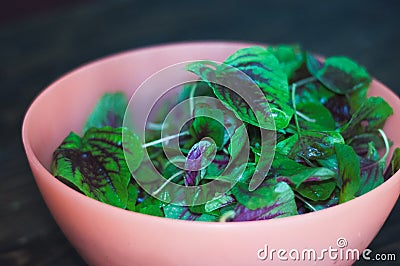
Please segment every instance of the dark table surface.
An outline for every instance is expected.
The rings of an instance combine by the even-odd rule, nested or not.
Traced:
[[[109,54],[147,45],[170,42],[193,40],[244,40],[268,43],[301,43],[306,49],[325,55],[347,55],[364,65],[372,74],[399,94],[400,90],[400,15],[400,3],[396,1],[342,1],[288,1],[197,1],[190,3],[186,1],[88,1],[84,3],[64,6],[36,16],[14,20],[0,24],[0,204],[0,265],[85,265],[82,260],[65,238],[51,217],[34,182],[24,154],[20,134],[23,116],[33,98],[51,82],[64,73],[84,63]],[[374,252],[396,253],[398,265],[400,261],[400,206],[399,201],[384,226],[370,246]],[[357,264],[378,265],[377,262],[360,262]]]

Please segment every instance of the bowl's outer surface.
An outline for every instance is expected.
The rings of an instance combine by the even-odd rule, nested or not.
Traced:
[[[70,131],[81,132],[84,121],[97,100],[104,92],[112,90],[125,90],[129,96],[149,76],[159,70],[172,64],[188,60],[207,59],[222,61],[230,54],[240,48],[251,45],[247,43],[220,43],[207,42],[203,43],[185,43],[153,47],[131,51],[103,59],[82,67],[66,75],[51,85],[36,99],[27,112],[23,127],[23,139],[28,159],[38,186],[53,216],[69,240],[87,262],[94,265],[247,265],[271,263],[270,258],[263,262],[257,258],[257,251],[268,245],[268,249],[297,249],[301,252],[305,248],[319,250],[338,247],[335,241],[341,236],[348,241],[347,249],[356,248],[362,251],[372,240],[383,224],[398,198],[400,189],[400,173],[395,174],[391,179],[372,191],[343,205],[310,214],[266,221],[233,223],[210,223],[181,221],[149,216],[119,209],[91,199],[67,187],[51,175],[48,170],[52,153]],[[394,146],[400,146],[400,102],[397,96],[375,80],[372,84],[370,94],[382,96],[393,106],[395,115],[390,118],[385,127],[386,134],[394,141]],[[311,261],[318,265],[347,265],[352,263],[348,260],[332,261],[326,254],[325,261]],[[285,263],[293,264],[292,260],[285,262],[278,259],[275,253],[272,264]],[[301,260],[297,263],[308,265],[310,261]]]

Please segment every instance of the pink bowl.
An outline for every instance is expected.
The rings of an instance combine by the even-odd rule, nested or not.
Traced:
[[[400,173],[398,172],[389,180],[374,190],[345,204],[313,213],[298,216],[265,221],[226,223],[211,223],[174,220],[150,216],[119,209],[87,197],[71,189],[53,177],[49,171],[52,153],[70,131],[80,132],[87,116],[97,100],[104,92],[115,90],[123,90],[129,95],[150,75],[172,64],[190,60],[206,59],[222,61],[230,54],[240,48],[252,45],[248,43],[210,42],[201,42],[164,45],[134,50],[99,60],[72,71],[49,86],[31,105],[24,120],[22,132],[25,149],[34,177],[46,203],[59,226],[84,260],[93,265],[253,265],[267,263],[278,264],[282,263],[291,264],[295,263],[286,252],[287,261],[280,260],[277,253],[263,261],[257,255],[265,256],[264,248],[290,251],[295,248],[301,253],[305,249],[315,249],[318,254],[329,247],[338,249],[339,259],[332,260],[326,252],[324,260],[311,261],[319,265],[352,265],[352,259],[340,258],[340,254],[349,249],[364,250],[379,231],[398,198],[400,191]],[[394,109],[394,115],[390,117],[384,130],[396,146],[400,146],[400,100],[396,95],[376,80],[371,84],[370,95],[379,95],[386,99]],[[338,238],[345,238],[348,246],[341,248],[336,243]],[[306,265],[311,264],[309,260],[299,259],[296,263]]]

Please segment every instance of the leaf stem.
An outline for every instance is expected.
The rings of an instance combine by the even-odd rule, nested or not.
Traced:
[[[150,154],[149,155],[149,159],[152,160],[156,158],[161,154],[162,154],[163,150],[161,149],[156,150],[158,151],[153,152]]]
[[[314,119],[310,118],[301,112],[297,110],[296,109],[296,114],[300,117],[307,121],[308,122],[314,123],[317,121]]]
[[[166,180],[157,190],[152,193],[152,196],[154,196],[159,193],[162,189],[176,177],[184,173],[184,171],[182,170],[180,171],[179,171]]]
[[[296,88],[297,84],[295,83],[294,83],[292,85],[292,105],[295,112],[294,115],[294,116],[295,121],[297,132],[298,130],[299,140],[301,136],[299,123],[298,120],[297,112],[296,107],[296,103],[295,96]]]
[[[183,156],[179,156],[179,155],[177,156],[172,158],[166,162],[163,168],[165,169],[170,165],[174,163],[183,163],[183,165],[186,161],[186,158]]]
[[[226,147],[225,146],[222,150],[226,155],[230,155],[230,154]]]
[[[146,127],[147,129],[152,130],[159,131],[163,129],[166,125],[163,124],[165,123],[159,123],[147,122]]]
[[[293,83],[292,82],[292,87],[295,83],[297,87],[300,87],[306,84],[314,81],[317,80],[314,76],[310,76],[312,77],[305,78],[300,80]]]
[[[310,161],[309,159],[304,156],[300,156],[299,154],[299,157],[303,159],[309,166],[314,168],[319,167],[317,166]]]
[[[219,222],[227,222],[228,219],[230,219],[234,218],[235,214],[235,211],[233,210],[229,210],[231,211],[228,211],[221,215],[219,219]]]
[[[386,135],[382,129],[378,129],[379,132],[382,137],[383,140],[385,145],[385,153],[379,161],[387,160],[386,159],[389,153],[389,149],[390,147],[388,139]]]
[[[294,192],[295,197],[299,199],[301,201],[310,209],[315,212],[316,211],[318,210],[308,202],[301,196],[295,193]]]
[[[197,87],[196,84],[193,84],[190,91],[189,98],[189,102],[190,112],[193,117],[194,114],[194,96],[196,88]]]
[[[312,77],[305,78],[291,84],[292,90],[292,102],[293,108],[295,111],[295,116],[294,114],[297,129],[300,131],[299,128],[298,120],[297,115],[301,117],[306,120],[306,121],[315,123],[317,121],[314,119],[312,119],[307,116],[304,114],[298,111],[297,112],[295,97],[296,88],[299,87],[300,87],[308,83],[315,81],[316,79],[315,77],[311,76]]]
[[[185,132],[180,132],[180,133],[169,136],[156,140],[152,141],[148,143],[143,144],[142,147],[142,148],[146,148],[163,142],[168,141],[175,138],[182,136],[189,135],[189,131],[183,131]]]

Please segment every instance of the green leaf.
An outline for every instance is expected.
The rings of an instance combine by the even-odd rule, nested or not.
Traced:
[[[182,91],[178,97],[178,101],[176,102],[183,102],[183,101],[188,99],[191,97],[192,89],[194,89],[194,93],[193,97],[202,96],[208,96],[213,98],[214,94],[207,82],[201,81],[194,81],[192,82],[184,83]]]
[[[234,211],[236,212],[232,221],[241,221],[264,220],[280,217],[284,217],[298,214],[293,192],[289,185],[284,182],[277,182],[270,180],[262,187],[250,192],[248,191],[246,186],[239,184],[240,186],[236,192],[240,200]],[[264,207],[256,208],[260,206]]]
[[[341,130],[344,137],[347,138],[350,136],[355,135],[366,132],[370,132],[382,128],[386,120],[389,116],[393,114],[393,110],[389,104],[381,97],[369,97],[353,115],[351,119]]]
[[[239,154],[241,153],[242,149],[248,145],[248,137],[246,129],[245,124],[243,124],[235,130],[234,133],[231,138],[228,148],[229,153],[232,159],[233,160],[237,158],[238,158]]]
[[[192,214],[200,215],[202,214],[206,214],[215,216],[219,216],[220,214],[221,213],[217,210],[213,210],[209,212],[205,209],[205,204],[199,204],[201,205],[189,206],[188,207],[189,209]]]
[[[328,168],[332,170],[337,172],[338,170],[338,165],[336,155],[335,154],[322,159],[319,159],[318,162],[322,167]]]
[[[372,80],[366,70],[350,59],[346,57],[329,57],[323,62],[319,62],[317,58],[311,54],[307,54],[307,66],[311,74],[315,77],[329,89],[338,94],[347,94],[363,88],[367,88]]]
[[[267,129],[274,130],[274,126],[271,122],[271,118],[274,118],[275,125],[278,129],[284,128],[288,125],[293,114],[293,110],[290,104],[290,96],[286,74],[282,70],[276,57],[265,48],[256,46],[239,50],[225,60],[225,65],[220,65],[210,62],[198,62],[187,65],[187,69],[196,74],[209,84],[217,98],[225,105],[234,112],[239,119],[253,125]],[[251,104],[256,113],[254,113],[248,104],[235,92],[228,88],[239,90],[247,95],[252,100]],[[261,92],[251,89],[245,89],[254,87],[253,82],[261,89]],[[224,86],[215,85],[215,81],[222,82]],[[244,73],[250,78],[244,78],[243,73]]]
[[[213,199],[207,202],[204,207],[206,212],[211,212],[219,209],[235,202],[234,198],[232,196],[224,194],[224,195],[221,196]]]
[[[234,134],[232,135],[230,143],[228,147],[228,151],[230,155],[230,161],[228,157],[222,157],[223,161],[218,162],[219,166],[218,167],[219,171],[215,171],[215,166],[207,167],[211,170],[205,177],[205,179],[212,180],[217,179],[223,182],[235,183],[242,179],[244,173],[247,165],[248,157],[246,155],[246,151],[243,151],[244,147],[248,147],[248,141],[246,128],[244,124],[235,130]],[[224,172],[220,173],[222,169]],[[215,161],[214,164],[217,164]],[[219,158],[221,159],[221,155]]]
[[[246,206],[247,209],[254,210],[260,208],[273,204],[277,197],[277,193],[275,193],[273,188],[265,186],[259,188],[251,192],[248,190],[248,186],[242,183],[238,183],[236,186],[231,189],[231,193],[235,196],[236,200],[242,205]]]
[[[384,142],[381,135],[380,136],[379,131],[375,131],[368,133],[364,133],[352,136],[346,140],[346,144],[352,146],[356,153],[360,155],[364,155],[367,154],[370,148],[370,143],[373,142],[376,149],[378,150],[384,148],[385,146]]]
[[[334,180],[325,180],[323,181],[313,182],[309,182],[301,184],[298,188],[295,188],[295,191],[299,193],[302,196],[313,201],[323,201],[328,199],[331,195],[335,189],[336,185],[336,181]]]
[[[126,209],[131,211],[135,211],[136,203],[138,196],[138,186],[135,184],[129,183],[128,186],[128,197],[126,207]]]
[[[317,80],[314,80],[316,81],[309,82],[302,86],[296,88],[296,93],[295,97],[296,103],[297,105],[301,103],[318,103],[325,104],[329,99],[335,95],[335,93],[334,93],[328,89]]]
[[[368,150],[366,158],[370,160],[377,161],[380,159],[379,153],[375,146],[375,143],[373,142],[369,142],[368,145]],[[386,159],[385,157],[384,159]]]
[[[277,182],[274,180],[268,180],[261,186],[255,190],[250,192],[247,185],[243,183],[239,183],[231,189],[231,192],[239,203],[245,207],[250,210],[254,210],[275,204],[282,195],[282,193],[293,193],[290,187],[284,182]]]
[[[243,172],[247,168],[247,164],[249,155],[248,153],[249,145],[249,139],[245,125],[244,124],[235,130],[233,135],[228,149],[231,155],[232,160],[235,166],[234,170],[229,174],[238,177],[243,181]],[[255,170],[252,176],[249,180],[249,189],[253,190],[259,186],[265,178],[266,174],[267,174],[274,155],[274,149],[271,150],[270,146],[275,145],[275,135],[269,137],[272,137],[268,139],[258,146],[260,150],[254,154],[256,154],[256,161],[257,161]],[[252,147],[253,153],[256,148]],[[269,134],[267,131],[263,133]]]
[[[183,169],[186,161],[186,158],[183,156],[177,155],[179,156],[177,156],[165,161],[162,165],[163,169],[162,174],[163,177],[167,179],[178,172]],[[139,171],[140,167],[138,170]]]
[[[394,175],[400,168],[400,148],[396,148],[393,154],[393,156],[391,162],[391,174]]]
[[[188,207],[181,206],[170,204],[167,205],[163,207],[163,208],[165,215],[166,218],[196,221],[217,221],[217,217],[213,215],[205,214],[195,214],[190,211]]]
[[[52,174],[65,183],[70,184],[81,192],[88,196],[118,207],[125,208],[127,203],[128,193],[127,189],[131,174],[125,160],[124,149],[128,155],[127,159],[134,161],[133,167],[138,167],[142,161],[143,153],[139,139],[134,133],[123,128],[103,127],[105,128],[92,128],[88,130],[82,139],[74,133],[70,134],[56,150],[53,155]],[[124,132],[127,143],[122,148],[122,133]]]
[[[174,174],[181,170],[172,164],[166,165],[164,171],[153,169],[153,162],[147,160],[142,162],[142,163],[134,173],[133,176],[135,178],[140,177],[140,189],[142,192],[146,191],[153,193],[159,189],[160,187],[159,173],[161,173],[165,179],[165,181]],[[169,202],[173,200],[168,190],[164,191],[157,192],[157,198],[165,202]],[[180,175],[170,182],[174,182],[180,179],[182,179],[182,175]],[[146,193],[149,197],[153,197],[151,196]]]
[[[299,69],[304,62],[305,61],[304,52],[299,45],[279,45],[277,46],[272,46],[267,48],[267,50],[273,54],[278,60],[281,67],[286,74],[289,80],[292,76],[293,76],[294,72]]]
[[[241,49],[237,51],[226,59],[224,63],[234,67],[245,73],[260,87],[268,101],[275,123],[276,128],[278,129],[286,127],[289,123],[293,114],[293,110],[290,104],[290,96],[288,82],[288,78],[284,71],[282,71],[280,64],[276,57],[266,49],[258,46]]]
[[[308,167],[294,161],[278,153],[277,153],[275,158],[273,162],[271,171],[273,176],[277,177],[277,181],[283,181],[287,183],[296,187],[299,187],[302,183],[307,182],[320,181],[334,178],[336,175],[336,173],[328,168],[320,167]]]
[[[254,164],[241,164],[239,165],[234,167],[226,173],[223,176],[222,174],[217,176],[215,175],[205,176],[204,179],[209,180],[213,180],[217,179],[222,182],[227,182],[233,184],[238,182],[243,183],[249,185],[250,178],[254,175],[256,168]]]
[[[312,210],[313,211],[316,211],[328,208],[334,206],[338,205],[339,201],[339,199],[340,189],[336,186],[334,190],[328,199],[319,201],[308,201],[308,205],[309,203],[312,207],[312,209],[310,208],[311,207],[306,205],[304,206]]]
[[[355,196],[359,196],[364,194],[370,191],[378,186],[384,182],[383,174],[385,169],[386,160],[386,156],[381,159],[379,158],[379,154],[375,147],[374,143],[370,141],[369,146],[368,152],[366,158],[360,158],[360,186],[359,190]]]
[[[294,134],[277,143],[276,148],[276,152],[280,154],[287,155],[285,156],[289,155],[290,151],[298,141],[298,134]]]
[[[351,146],[344,144],[335,144],[335,149],[338,163],[339,175],[341,179],[341,190],[339,199],[339,203],[343,203],[348,201],[354,198],[356,194],[360,187],[360,162],[357,155]]]
[[[206,172],[204,178],[207,178],[207,176],[212,177],[216,177],[220,175],[224,170],[227,165],[228,165],[229,161],[229,156],[224,154],[217,154],[214,159],[212,163],[208,166],[207,165]]]
[[[165,204],[159,200],[151,196],[148,196],[145,200],[137,205],[135,211],[141,213],[154,216],[163,217],[165,216],[161,208],[163,208],[163,207]]]
[[[83,129],[83,134],[92,127],[99,128],[109,126],[116,128],[122,126],[124,116],[127,106],[128,101],[125,95],[121,92],[117,92],[115,93],[105,93],[102,97],[97,103],[91,114],[89,116],[85,125]]]
[[[195,109],[195,118],[190,128],[190,132],[193,137],[198,141],[205,137],[209,137],[213,139],[217,146],[221,148],[223,146],[225,130],[224,125],[219,122],[224,122],[224,114],[221,110],[217,109],[211,109],[210,107],[204,106]]]
[[[298,141],[293,147],[289,155],[290,158],[294,159],[298,157],[313,160],[325,158],[335,154],[334,145],[338,143],[344,143],[344,140],[340,133],[333,131],[302,131],[301,136]]]
[[[298,114],[299,125],[301,129],[307,130],[320,131],[331,131],[335,130],[335,121],[332,116],[332,115],[328,109],[324,107],[321,103],[315,102],[311,102],[309,103],[301,103],[296,106],[296,108],[302,115]]]
[[[196,62],[188,65],[188,71],[195,73],[203,80],[208,82],[209,86],[212,88],[215,95],[228,109],[232,110],[239,119],[257,126],[263,126],[264,128],[273,129],[274,125],[271,121],[272,114],[270,112],[268,102],[262,91],[251,89],[245,91],[246,95],[250,95],[250,99],[258,99],[251,102],[254,109],[251,109],[250,105],[237,93],[233,90],[238,90],[242,88],[254,88],[255,86],[252,80],[237,69],[216,65],[211,62]],[[222,86],[214,83],[224,83],[225,86]]]
[[[351,93],[347,96],[350,108],[352,112],[353,113],[361,107],[363,103],[367,100],[367,95],[369,87],[365,87]]]
[[[149,205],[149,206],[144,207],[138,210],[137,212],[144,214],[155,216],[162,217],[164,217],[164,213],[162,211],[159,207],[153,205]]]

